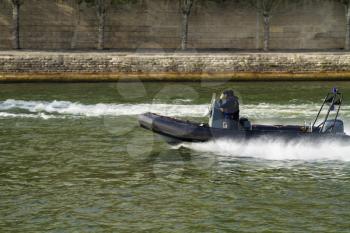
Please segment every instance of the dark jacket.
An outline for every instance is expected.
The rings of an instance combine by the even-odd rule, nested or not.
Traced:
[[[223,109],[223,112],[229,114],[233,114],[239,112],[239,102],[237,97],[235,96],[230,96],[225,100],[220,102],[220,106],[219,107]]]

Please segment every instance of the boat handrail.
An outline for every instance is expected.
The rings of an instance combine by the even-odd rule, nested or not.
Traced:
[[[342,103],[343,99],[343,94],[341,93],[335,88],[333,92],[332,93],[328,93],[324,100],[318,113],[312,125],[311,129],[315,129],[313,128],[319,129],[319,132],[323,132],[325,125],[328,120],[330,113],[334,108],[336,106],[338,106],[337,112],[332,125],[330,133],[333,133],[338,118]],[[318,125],[315,127],[316,124],[319,119],[322,112],[324,108],[326,103],[330,104],[325,117],[323,121]]]

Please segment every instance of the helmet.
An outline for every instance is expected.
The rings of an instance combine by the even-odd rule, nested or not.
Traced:
[[[232,90],[225,90],[223,93],[228,96],[234,96],[234,91]]]

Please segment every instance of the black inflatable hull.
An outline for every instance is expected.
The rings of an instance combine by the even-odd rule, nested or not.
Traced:
[[[139,116],[139,123],[141,127],[163,136],[171,143],[184,142],[204,142],[216,139],[249,140],[250,139],[265,137],[287,140],[295,139],[310,140],[338,140],[350,142],[350,136],[344,135],[324,134],[316,132],[312,133],[303,132],[302,126],[279,126],[257,125],[253,125],[251,130],[234,130],[228,129],[212,128],[205,124],[201,124],[188,121],[180,120],[169,117],[162,116],[152,113],[146,113]]]

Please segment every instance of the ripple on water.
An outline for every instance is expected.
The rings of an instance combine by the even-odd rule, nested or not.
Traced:
[[[1,90],[0,111],[0,232],[39,232],[43,231],[84,232],[229,232],[342,232],[348,228],[350,197],[350,178],[349,147],[331,143],[310,148],[303,143],[255,142],[248,146],[227,141],[199,144],[185,144],[180,147],[170,147],[151,133],[137,127],[136,115],[150,110],[179,117],[201,118],[207,109],[208,100],[213,91],[217,92],[231,85],[246,95],[242,112],[260,122],[275,122],[275,118],[287,122],[304,123],[304,119],[314,114],[317,109],[315,103],[323,96],[316,93],[324,92],[324,84],[317,85],[304,83],[302,92],[290,85],[283,85],[271,83],[254,84],[236,83],[223,86],[206,86],[188,83],[197,94],[190,98],[178,99],[170,98],[165,102],[157,98],[158,84],[147,83],[143,90],[125,101],[115,94],[118,88],[108,89],[109,84],[73,84],[62,86],[43,84],[7,86]],[[346,120],[350,114],[349,106],[345,106],[343,116]],[[171,93],[171,83],[168,88],[164,95]],[[129,86],[123,83],[123,90]],[[270,93],[263,95],[262,90]],[[262,99],[267,103],[261,105]],[[37,89],[41,85],[46,88]]]

